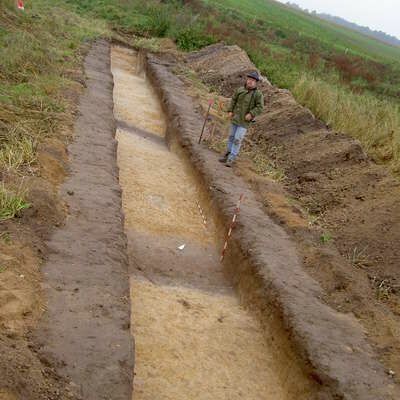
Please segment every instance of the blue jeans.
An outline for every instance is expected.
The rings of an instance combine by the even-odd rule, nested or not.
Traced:
[[[230,127],[230,135],[227,150],[228,156],[228,160],[233,161],[236,156],[238,155],[241,144],[244,137],[248,129],[237,125],[231,122]]]

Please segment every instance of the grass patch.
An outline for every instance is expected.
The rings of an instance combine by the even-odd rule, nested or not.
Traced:
[[[162,43],[160,39],[158,38],[150,38],[140,37],[134,36],[132,40],[130,42],[131,46],[138,49],[146,49],[153,52],[159,52],[161,49]]]
[[[163,37],[171,38],[180,49],[187,51],[195,50],[220,40],[243,47],[256,65],[274,84],[292,90],[297,100],[334,128],[350,134],[360,140],[365,150],[382,162],[391,162],[395,170],[400,170],[400,122],[398,105],[381,97],[391,98],[400,96],[400,50],[344,28],[317,19],[270,0],[191,0],[187,1],[129,0],[25,0],[25,12],[16,12],[14,0],[0,0],[0,146],[0,169],[22,173],[35,173],[36,149],[45,136],[55,135],[66,122],[70,106],[62,94],[72,89],[72,81],[67,72],[76,68],[81,59],[80,45],[102,35],[111,36],[111,29],[125,38],[134,46],[160,51]],[[260,155],[254,162],[258,173],[283,179],[282,173]],[[220,143],[213,143],[214,148],[221,148]]]
[[[33,175],[36,171],[37,155],[37,141],[28,134],[20,134],[11,132],[9,137],[0,150],[0,168],[5,171],[10,172],[20,172],[25,174],[29,173]]]
[[[24,200],[25,193],[20,190],[16,192],[5,188],[4,184],[0,184],[0,223],[13,218],[19,215],[21,211],[30,207],[30,204]]]
[[[8,244],[10,239],[9,238],[9,233],[7,232],[3,232],[0,236],[0,238],[3,242],[4,244]]]
[[[176,34],[176,41],[177,47],[185,51],[191,51],[196,50],[214,43],[217,41],[216,38],[210,35],[206,35],[198,28],[189,28],[191,27],[180,30]]]
[[[321,240],[323,244],[327,244],[331,239],[331,237],[329,233],[327,232],[323,232],[321,236]]]
[[[106,34],[107,30],[104,22],[93,19],[89,21],[61,7],[60,2],[49,0],[24,1],[25,12],[17,12],[14,0],[0,0],[0,172],[24,175],[36,174],[37,169],[37,150],[40,143],[44,138],[58,135],[65,125],[71,123],[71,105],[64,93],[72,93],[78,89],[79,84],[70,77],[70,72],[77,68],[82,57],[80,53],[81,44]]]
[[[286,177],[283,169],[277,167],[274,162],[269,159],[265,154],[258,152],[250,152],[249,154],[252,160],[255,172],[259,175],[268,177],[276,181],[280,182],[285,181]]]
[[[333,86],[323,81],[303,76],[297,83],[293,90],[295,97],[318,117],[338,131],[348,133],[360,141],[365,151],[378,160],[391,162],[395,170],[400,171],[400,116],[399,107],[388,101],[382,100],[367,94],[359,95],[337,86]]]

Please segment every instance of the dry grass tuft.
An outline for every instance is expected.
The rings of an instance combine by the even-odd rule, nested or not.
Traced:
[[[365,247],[364,249],[360,249],[356,246],[348,255],[347,259],[348,258],[352,265],[358,268],[366,268],[369,266],[370,262],[368,254],[366,252],[367,248]]]
[[[346,89],[318,80],[303,76],[294,87],[293,92],[297,100],[312,111],[318,117],[338,131],[348,133],[360,141],[364,149],[369,155],[382,162],[389,162],[395,171],[400,171],[400,112],[399,107],[388,101],[378,99],[365,93],[361,95],[353,93]]]
[[[99,22],[84,20],[77,15],[58,8],[52,0],[38,0],[34,2],[26,2],[25,12],[17,12],[14,1],[0,0],[0,173],[23,175],[31,175],[37,172],[37,147],[44,138],[59,134],[63,127],[71,122],[71,109],[66,94],[76,91],[77,82],[68,75],[70,71],[76,69],[81,57],[79,49],[82,42],[99,36],[105,31]]]
[[[253,151],[250,155],[253,162],[254,170],[258,175],[265,176],[270,178],[276,181],[280,182],[285,181],[286,177],[283,169],[277,167],[275,163],[271,160],[269,158],[265,153],[261,152]]]

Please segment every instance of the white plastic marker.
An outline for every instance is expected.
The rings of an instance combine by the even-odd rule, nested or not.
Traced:
[[[240,196],[240,198],[236,207],[234,211],[234,213],[232,221],[230,225],[226,240],[223,248],[220,260],[220,262],[222,262],[224,258],[225,254],[225,252],[228,246],[228,242],[231,236],[232,230],[236,220],[238,213],[239,213],[240,205],[242,201],[243,197],[243,192]]]
[[[185,244],[183,244],[177,248],[180,250],[183,251],[185,247]]]
[[[17,8],[23,11],[24,9],[23,2],[21,1],[17,1]]]
[[[207,220],[201,207],[199,202],[196,200],[197,205],[201,216],[204,224],[205,225],[207,224]]]

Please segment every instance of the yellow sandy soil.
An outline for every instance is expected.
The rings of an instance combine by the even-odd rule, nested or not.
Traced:
[[[257,322],[244,311],[233,296],[212,295],[189,289],[170,287],[159,287],[150,283],[131,279],[131,287],[133,332],[136,339],[135,392],[134,400],[175,399],[279,399],[283,398],[273,373],[268,366],[271,362],[263,334]]]
[[[114,79],[114,114],[116,119],[150,132],[160,136],[165,136],[166,121],[162,111],[161,105],[155,93],[144,76],[139,76],[135,74],[139,67],[137,57],[133,55],[130,50],[120,47],[114,47],[112,50],[112,72],[117,79]]]
[[[119,129],[117,135],[119,143],[118,152],[121,185],[123,189],[123,200],[126,228],[133,227],[137,230],[151,231],[155,234],[166,235],[183,236],[204,242],[209,240],[212,236],[204,226],[196,202],[200,198],[193,178],[185,173],[182,163],[176,155],[168,151],[166,146],[155,143],[148,139],[128,133]]]

